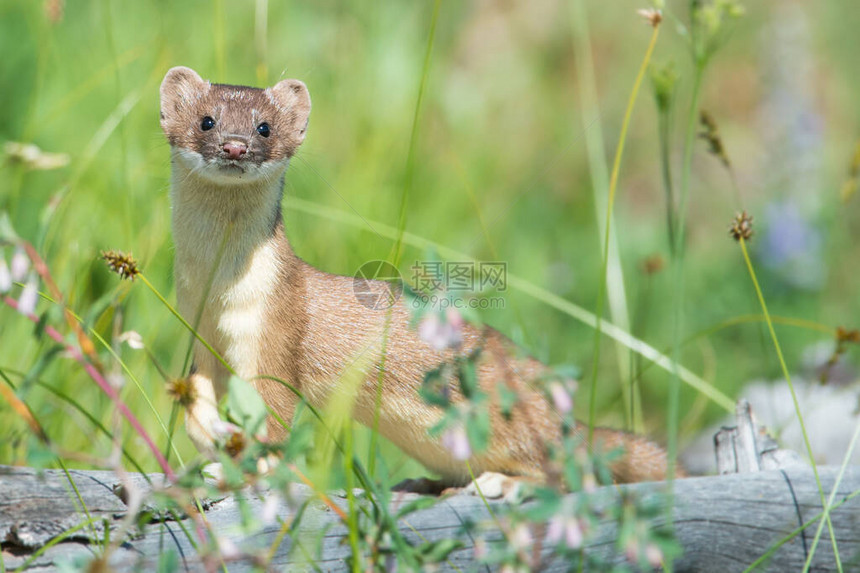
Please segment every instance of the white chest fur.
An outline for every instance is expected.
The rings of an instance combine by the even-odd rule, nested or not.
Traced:
[[[279,185],[273,184],[235,188],[217,185],[175,173],[172,190],[173,210],[173,233],[176,250],[175,271],[179,308],[186,320],[194,324],[201,309],[201,300],[205,297],[197,326],[199,332],[225,359],[239,376],[247,379],[257,374],[262,350],[264,320],[277,284],[280,268],[277,244],[271,233],[274,215],[280,196]],[[202,346],[198,345],[195,350],[195,361],[200,368],[217,370],[206,373],[218,382],[226,374]]]

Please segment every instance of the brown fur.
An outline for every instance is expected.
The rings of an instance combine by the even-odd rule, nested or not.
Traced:
[[[468,482],[468,469],[427,432],[441,417],[441,409],[425,404],[417,393],[426,372],[454,359],[454,350],[437,351],[410,327],[410,312],[402,300],[390,310],[372,310],[362,305],[353,292],[353,278],[328,274],[311,267],[294,254],[286,237],[280,215],[283,170],[303,139],[311,104],[305,85],[288,79],[267,90],[209,84],[188,68],[175,68],[168,73],[161,88],[162,104],[161,124],[174,152],[173,196],[177,286],[180,308],[188,319],[196,314],[211,268],[218,267],[198,330],[240,375],[249,378],[263,374],[283,379],[298,388],[314,406],[323,407],[336,392],[341,375],[366,352],[370,359],[364,384],[355,395],[354,418],[366,425],[373,424],[385,326],[390,319],[385,355],[379,422],[380,433],[452,485]],[[490,395],[491,446],[471,459],[472,470],[545,479],[545,443],[559,440],[559,417],[532,383],[546,368],[535,359],[519,356],[511,342],[496,330],[465,325],[460,353],[483,350],[478,372],[480,387]],[[216,400],[223,394],[228,372],[199,344],[195,349],[195,384],[203,397],[186,415],[189,434],[201,450],[211,447]],[[610,449],[623,445],[627,453],[612,469],[618,482],[663,479],[667,460],[662,449],[641,437],[600,429],[594,443]],[[255,384],[268,404],[287,422],[292,418],[297,398],[278,382],[256,378]],[[502,417],[496,392],[501,383],[515,390],[520,398],[509,420]],[[221,152],[224,142],[238,136],[249,147],[246,159],[228,161]],[[272,125],[272,136],[263,139],[254,133],[261,120]],[[216,128],[202,132],[199,124],[206,115],[216,120]],[[270,434],[278,440],[286,436],[279,424],[269,423]],[[225,233],[230,233],[222,260],[214,255]],[[455,379],[449,382],[454,400],[461,399]]]

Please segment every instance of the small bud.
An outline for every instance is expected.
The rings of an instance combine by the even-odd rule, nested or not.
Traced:
[[[260,518],[264,526],[273,525],[276,521],[278,513],[278,510],[282,501],[280,495],[275,493],[271,493],[266,496],[266,498],[261,509]]]
[[[126,279],[133,280],[140,272],[136,261],[130,253],[126,254],[119,251],[112,251],[102,252],[102,257],[112,271],[120,275],[121,279]]]
[[[240,551],[238,547],[231,539],[224,536],[218,536],[216,540],[221,557],[226,560],[237,559],[240,555]]]
[[[729,233],[736,241],[740,241],[742,239],[746,241],[752,237],[753,233],[752,225],[753,217],[747,214],[745,210],[741,213],[737,214],[735,218],[730,226]]]
[[[513,549],[517,551],[529,549],[532,545],[533,539],[530,531],[528,525],[524,523],[520,523],[514,528],[509,537],[509,541]]]

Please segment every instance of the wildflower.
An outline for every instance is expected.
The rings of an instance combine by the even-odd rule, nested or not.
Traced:
[[[753,234],[752,223],[754,218],[744,211],[741,213],[737,214],[730,227],[729,233],[736,241],[745,240],[749,240]]]
[[[525,550],[531,547],[533,540],[531,533],[527,524],[525,523],[520,523],[512,530],[509,536],[509,541],[512,547],[516,551]]]
[[[462,424],[457,424],[444,432],[441,438],[442,445],[449,451],[456,460],[467,460],[471,455],[471,449],[465,429]]]
[[[570,392],[568,390],[560,381],[554,381],[549,386],[549,392],[553,403],[556,409],[560,414],[564,415],[570,412],[573,407],[573,403]]]
[[[649,564],[655,569],[659,568],[662,563],[663,559],[663,553],[657,545],[653,543],[649,543],[645,549],[645,557]]]
[[[194,404],[197,398],[196,388],[191,382],[189,377],[175,379],[169,382],[167,386],[167,392],[170,397],[184,407],[187,408]]]
[[[215,539],[222,558],[226,560],[237,559],[240,555],[240,551],[237,545],[229,538],[223,536],[219,536]]]
[[[121,279],[128,279],[133,280],[140,272],[136,261],[130,253],[126,254],[119,251],[110,250],[102,253],[102,257],[112,271],[120,275]]]
[[[119,336],[117,340],[121,343],[124,342],[128,344],[129,347],[136,350],[143,349],[144,345],[141,335],[135,331],[126,331]]]
[[[579,522],[575,517],[570,516],[556,515],[550,521],[548,526],[547,535],[548,540],[553,543],[557,543],[563,540],[568,549],[578,549],[582,546],[583,538],[583,532]]]
[[[0,255],[0,293],[5,293],[12,289],[12,279],[9,267],[5,259]]]
[[[246,443],[247,441],[243,432],[241,431],[236,431],[229,436],[224,445],[224,449],[228,455],[234,458],[238,457],[246,447]]]
[[[651,26],[655,28],[659,26],[662,21],[662,14],[660,10],[653,8],[646,9],[641,9],[636,12],[649,22]]]
[[[30,267],[29,259],[28,259],[22,248],[17,248],[15,251],[11,260],[11,277],[13,281],[21,281],[26,275]]]
[[[421,321],[418,328],[419,336],[424,341],[429,343],[435,350],[443,350],[447,348],[458,348],[462,342],[462,334],[463,320],[461,315],[454,309],[448,308],[444,316],[444,322],[438,314],[432,313],[425,316]]]
[[[114,371],[107,374],[106,377],[107,382],[115,389],[119,389],[123,387],[125,383],[125,379],[121,372],[117,371]]]
[[[272,493],[267,495],[262,507],[260,515],[260,518],[264,526],[272,525],[276,522],[277,514],[281,501],[281,496],[275,493]]]
[[[29,316],[34,314],[38,297],[38,281],[35,274],[31,273],[31,274],[22,292],[18,301],[18,311],[25,316]]]
[[[219,419],[212,423],[211,428],[216,437],[221,439],[226,438],[233,434],[241,431],[241,427],[226,421]]]

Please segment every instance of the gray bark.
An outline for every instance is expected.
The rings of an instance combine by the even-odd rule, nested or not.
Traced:
[[[679,480],[675,483],[673,519],[677,538],[685,553],[675,564],[675,571],[729,572],[742,570],[801,525],[812,522],[803,532],[778,547],[761,571],[800,571],[811,548],[822,505],[812,470],[807,467],[791,467],[780,470]],[[87,520],[65,474],[53,469],[39,473],[32,469],[0,466],[0,538],[6,570],[16,570],[46,543]],[[106,527],[114,540],[127,506],[113,490],[120,481],[113,472],[72,470],[70,474],[95,524],[81,529],[44,551],[30,565],[33,571],[55,571],[57,561],[100,554]],[[310,558],[324,571],[344,571],[351,546],[343,541],[347,530],[329,508],[315,501],[308,506],[295,535],[285,537],[270,565],[274,570],[311,571]],[[180,567],[195,571],[204,569],[199,556],[175,520],[146,525],[142,533],[127,537],[111,554],[110,563],[119,570],[154,570],[160,554],[173,550],[179,558]],[[427,540],[457,537],[464,519],[491,522],[481,499],[458,494],[410,516],[397,525],[408,539],[418,542],[417,531]],[[848,498],[860,489],[860,467],[849,467],[839,486],[835,501],[848,500],[830,513],[844,571],[860,570],[860,498]],[[215,532],[233,540],[241,549],[269,548],[281,526],[277,522],[246,536],[236,533],[240,507],[233,496],[211,502],[204,513]],[[642,498],[666,495],[666,483],[642,483],[601,489],[591,495],[602,496],[603,503],[616,503],[626,491]],[[587,549],[614,563],[622,561],[615,544],[617,532],[613,521],[600,524]],[[813,571],[837,570],[830,539],[826,527],[811,562]],[[455,551],[439,570],[466,570],[473,562],[473,539],[461,535],[465,548]],[[819,471],[825,492],[828,496],[838,473],[837,467],[820,467]],[[253,568],[248,560],[228,563],[228,571],[247,571]],[[148,482],[139,474],[127,475],[134,487],[149,490]],[[253,513],[260,515],[264,501],[248,494],[248,503]],[[556,560],[546,565],[545,571],[566,571],[566,564]],[[393,503],[402,504],[417,497],[413,494],[396,494]],[[295,511],[283,503],[277,514],[287,520]],[[193,522],[185,517],[183,524],[196,542]],[[502,543],[499,531],[486,536],[490,543]],[[346,508],[346,499],[332,495],[337,504]],[[163,476],[151,475],[154,484],[163,484]],[[298,488],[300,495],[310,495],[306,489]]]

